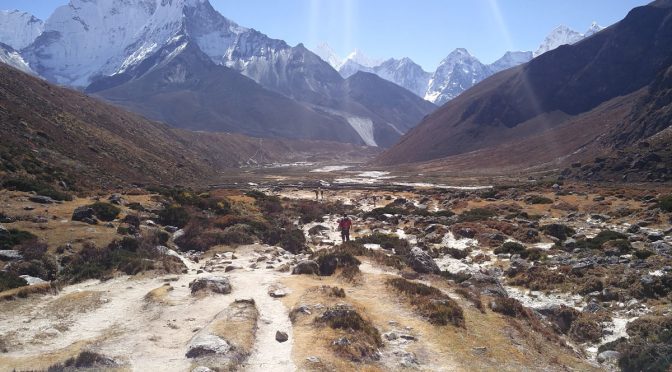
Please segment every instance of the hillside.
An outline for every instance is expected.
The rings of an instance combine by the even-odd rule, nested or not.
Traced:
[[[189,183],[197,181],[202,184],[216,178],[219,170],[257,162],[290,161],[304,160],[322,153],[335,154],[348,154],[362,150],[360,146],[312,141],[266,140],[260,145],[260,139],[234,134],[218,134],[198,133],[172,129],[166,125],[148,120],[72,90],[58,87],[0,63],[0,131],[3,140],[0,146],[0,178],[27,173],[49,182],[64,180],[72,187],[107,187],[137,183]]]
[[[661,77],[670,65],[672,54],[672,9],[667,2],[658,2],[652,5],[636,8],[622,21],[574,45],[567,45],[546,53],[521,66],[500,73],[484,81],[430,115],[417,127],[410,132],[394,147],[382,155],[376,162],[386,165],[434,161],[449,162],[452,156],[466,157],[478,152],[482,156],[471,166],[484,166],[495,160],[505,166],[523,166],[570,161],[571,156],[592,156],[596,153],[610,153],[615,145],[631,144],[655,133],[665,127],[665,122],[660,120],[643,131],[635,129],[652,114],[651,110],[637,108],[647,104],[642,99],[656,89],[655,80],[662,91],[670,86]],[[503,159],[494,154],[503,148],[507,148]],[[657,105],[668,106],[662,101],[653,99]],[[526,159],[521,165],[517,163],[521,158]]]

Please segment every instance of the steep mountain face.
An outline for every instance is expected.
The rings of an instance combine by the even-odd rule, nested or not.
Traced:
[[[422,67],[415,63],[410,58],[402,58],[401,60],[393,59],[389,59],[378,66],[374,68],[374,72],[379,76],[400,86],[416,94],[417,96],[422,97],[425,95],[431,74],[423,70]]]
[[[580,152],[607,151],[614,145],[614,134],[623,133],[624,129],[618,129],[625,121],[642,130],[633,117],[643,105],[663,105],[652,112],[665,113],[665,88],[655,95],[662,98],[641,102],[643,92],[656,86],[658,80],[662,81],[672,60],[672,6],[657,4],[635,8],[619,23],[574,45],[566,45],[537,57],[528,63],[493,76],[433,113],[403,138],[400,143],[379,158],[381,163],[390,164],[427,161],[477,151],[482,152],[518,141],[518,145],[509,147],[507,157],[513,160],[515,153],[526,150],[526,159],[534,159],[537,154],[552,154],[557,158]],[[631,143],[655,132],[670,123],[660,120],[646,126],[653,129],[626,138],[625,142]]]
[[[375,110],[376,115],[373,119],[373,136],[381,147],[388,147],[396,143],[400,134],[405,133],[409,130],[424,117],[423,113],[432,111],[437,108],[431,103],[421,99],[411,92],[400,88],[395,84],[385,80],[371,73],[358,72],[345,81],[346,94],[349,100],[357,102],[365,108],[372,112]],[[350,122],[357,130],[358,124],[356,126],[350,118]]]
[[[120,74],[96,82],[89,87],[90,92],[153,119],[162,121],[176,127],[194,130],[216,132],[236,132],[258,137],[330,140],[359,144],[365,144],[348,122],[341,117],[320,112],[278,93],[265,89],[252,80],[231,69],[216,64],[186,37],[177,38],[139,65]]]
[[[0,41],[16,50],[21,50],[33,42],[44,30],[44,25],[43,21],[27,13],[16,10],[12,11],[0,10]]]
[[[23,72],[31,74],[35,74],[27,63],[19,53],[11,47],[5,44],[0,43],[0,62],[6,64],[15,68]]]
[[[466,90],[487,77],[490,73],[487,67],[463,48],[458,48],[452,52],[442,61],[430,80],[425,99],[438,105],[441,105],[450,100],[456,97]]]

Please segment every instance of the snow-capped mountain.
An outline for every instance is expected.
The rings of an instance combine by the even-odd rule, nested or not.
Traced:
[[[16,10],[11,11],[3,10],[0,13],[0,41],[16,50],[20,50],[32,43],[44,30],[44,25],[43,21],[28,13]]]
[[[403,58],[401,59],[389,59],[378,66],[374,67],[374,72],[379,76],[398,85],[403,87],[408,90],[421,97],[425,95],[431,74],[425,71],[417,64],[409,58]]]
[[[488,66],[492,74],[529,62],[533,57],[533,53],[529,51],[516,51],[514,52],[506,52],[504,56]]]
[[[551,50],[558,48],[560,46],[570,44],[574,44],[604,29],[605,28],[600,26],[595,22],[593,22],[587,31],[583,34],[571,29],[567,26],[561,25],[555,28],[545,39],[532,56],[536,57]]]
[[[449,54],[440,64],[430,79],[427,91],[425,95],[425,99],[436,104],[440,105],[456,97],[463,92],[490,75],[489,69],[473,56],[465,48],[458,48]]]
[[[100,94],[120,86],[151,90],[156,87],[134,83],[141,79],[159,84],[196,84],[190,94],[199,100],[187,104],[181,111],[194,114],[189,120],[198,120],[197,114],[208,110],[207,105],[213,103],[203,95],[206,86],[197,84],[189,77],[206,76],[209,81],[220,80],[222,74],[237,73],[221,67],[228,67],[254,80],[265,89],[275,91],[317,113],[333,117],[332,122],[349,126],[340,130],[337,125],[331,125],[338,135],[331,136],[314,125],[314,130],[305,129],[309,138],[359,142],[345,135],[362,133],[362,144],[389,146],[400,137],[399,129],[406,130],[436,107],[397,86],[376,83],[374,79],[366,84],[348,85],[335,69],[301,44],[291,48],[285,41],[270,38],[258,31],[240,26],[218,13],[207,0],[70,0],[68,5],[58,8],[46,23],[44,32],[22,52],[33,68],[46,79],[65,85],[84,88],[90,93]],[[213,63],[196,63],[170,70],[163,68],[178,55],[183,56],[186,47],[192,57],[205,56]],[[260,115],[292,105],[264,105],[252,95],[258,88],[238,92],[241,99],[256,103]],[[385,112],[392,112],[391,103],[364,101],[363,97],[370,97],[377,94],[399,97],[396,104],[404,115],[391,117]],[[279,130],[279,124],[268,127],[267,135],[288,136],[288,132]],[[360,52],[350,55],[349,60],[370,63]],[[146,79],[157,70],[169,74],[160,79]],[[216,77],[191,69],[214,69]],[[301,118],[284,117],[283,123],[299,122]],[[160,105],[163,111],[175,108]],[[317,119],[313,122],[327,123],[327,120]],[[381,88],[382,92],[368,91]],[[273,96],[260,93],[264,98]]]
[[[12,47],[2,43],[0,43],[0,62],[6,64],[26,73],[30,74],[35,75],[35,74],[19,53],[14,49]]]
[[[339,69],[343,63],[343,58],[338,55],[331,47],[331,46],[324,41],[313,48],[313,52],[317,55],[324,61],[330,64],[334,69],[339,70]]]

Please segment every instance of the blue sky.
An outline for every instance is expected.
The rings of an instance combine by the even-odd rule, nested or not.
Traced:
[[[506,50],[534,50],[547,34],[557,25],[564,24],[580,32],[585,31],[594,20],[603,25],[610,25],[623,18],[631,8],[649,3],[642,0],[545,0],[210,0],[213,6],[227,17],[244,26],[257,29],[272,37],[282,39],[293,45],[302,42],[310,48],[324,41],[343,57],[355,48],[374,58],[410,57],[427,70],[432,70],[449,52],[458,47],[464,47],[484,62],[489,63],[500,57]],[[27,11],[45,20],[57,6],[65,4],[66,0],[0,0],[0,9],[18,9]]]

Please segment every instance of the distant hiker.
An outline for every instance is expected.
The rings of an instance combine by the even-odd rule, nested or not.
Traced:
[[[320,190],[319,189],[315,189],[314,191],[316,196],[316,201],[320,200],[319,199],[319,194]]]
[[[324,200],[324,190],[320,190],[320,194],[321,200]]]
[[[339,224],[338,227],[341,232],[341,237],[343,242],[350,241],[350,229],[352,225],[352,221],[348,218],[347,214],[344,214],[342,219],[339,220]]]
[[[374,194],[372,198],[373,202],[373,207],[376,208],[377,196],[375,195]]]

